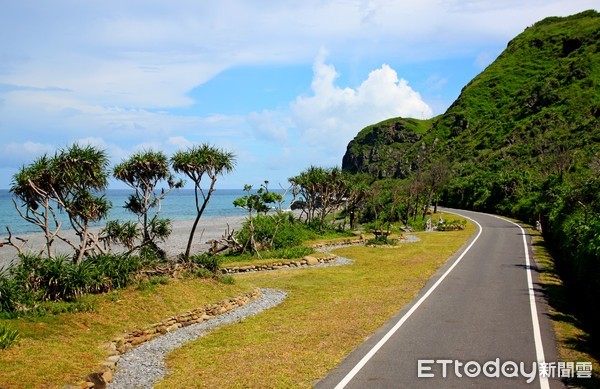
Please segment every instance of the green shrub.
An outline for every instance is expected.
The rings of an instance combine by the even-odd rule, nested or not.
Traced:
[[[19,286],[15,280],[10,276],[6,270],[0,268],[0,312],[12,312],[16,310],[19,304],[19,300],[20,290]]]
[[[437,229],[439,231],[451,231],[464,230],[466,226],[466,221],[464,220],[453,220],[451,221],[445,221],[441,224],[438,224]]]
[[[396,242],[394,240],[388,239],[388,235],[383,234],[381,235],[377,235],[375,238],[367,240],[366,244],[369,245],[394,245]]]
[[[19,334],[17,330],[14,330],[8,327],[6,323],[0,324],[0,350],[6,349],[15,343],[19,338]]]
[[[195,255],[191,259],[192,262],[201,268],[207,269],[209,272],[216,273],[220,268],[220,264],[222,260],[221,257],[204,253],[204,254]]]
[[[96,282],[95,291],[100,292],[105,292],[115,288],[122,288],[126,287],[132,283],[134,279],[134,274],[140,270],[143,266],[141,259],[136,256],[129,256],[121,255],[107,254],[92,257],[83,262],[90,262],[97,270],[95,282]]]
[[[277,249],[298,246],[305,240],[315,237],[315,233],[308,228],[304,223],[297,221],[292,213],[282,213],[280,214],[267,215],[261,214],[257,215],[252,219],[254,227],[254,238],[257,244],[264,247],[272,249]],[[250,236],[249,230],[250,226],[248,219],[243,225],[242,229],[237,234],[237,239],[241,242],[247,242]]]

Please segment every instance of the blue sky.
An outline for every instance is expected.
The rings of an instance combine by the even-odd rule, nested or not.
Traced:
[[[217,2],[169,0],[97,1],[55,0],[0,0],[0,188],[10,188],[11,178],[20,166],[72,143],[91,144],[105,149],[115,164],[137,151],[152,149],[170,154],[196,143],[209,143],[237,154],[236,171],[220,179],[218,188],[239,188],[246,184],[257,186],[265,180],[281,185],[310,165],[339,166],[347,144],[364,126],[395,116],[426,118],[443,113],[459,94],[462,87],[492,62],[512,38],[534,23],[548,16],[564,16],[599,7],[597,0],[430,0],[410,1],[372,0],[305,1],[269,0],[256,1],[226,0]],[[111,188],[123,187],[113,181]]]

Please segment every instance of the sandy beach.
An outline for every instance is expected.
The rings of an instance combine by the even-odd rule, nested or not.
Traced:
[[[194,254],[207,251],[209,245],[205,242],[215,239],[220,239],[224,234],[228,227],[235,230],[239,230],[246,216],[230,216],[228,217],[204,218],[201,219],[197,228],[191,252]],[[174,257],[185,251],[193,222],[193,220],[178,220],[173,222],[173,229],[172,233],[167,241],[158,245],[166,251],[169,257]],[[19,236],[19,237],[27,240],[24,250],[25,252],[30,251],[37,253],[43,248],[45,241],[43,234],[38,233]],[[0,268],[8,266],[17,256],[17,252],[15,248],[4,244],[4,247],[0,247]],[[57,239],[53,245],[55,253],[71,254],[73,252],[67,244]],[[71,239],[77,239],[72,230],[65,230],[63,234]],[[0,241],[4,242],[4,237]]]

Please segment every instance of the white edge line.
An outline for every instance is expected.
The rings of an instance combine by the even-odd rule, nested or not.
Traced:
[[[525,256],[525,260],[527,269],[527,278],[529,293],[530,308],[533,330],[537,361],[539,370],[540,363],[545,363],[545,358],[541,336],[541,332],[538,318],[536,302],[532,278],[532,268],[530,262],[529,250],[524,229],[518,224],[510,220],[498,216],[492,215],[498,218],[506,221],[518,227],[522,233]],[[547,376],[538,374],[541,389],[549,389],[549,382]]]
[[[335,389],[343,389],[354,377],[368,362],[378,351],[409,318],[428,297],[441,283],[473,246],[480,236],[483,230],[482,226],[474,220],[464,215],[458,215],[467,218],[478,226],[479,230],[478,234],[470,244],[447,270],[413,306],[399,320],[371,350],[365,355],[343,379],[336,385]],[[453,212],[443,211],[447,213],[451,213]]]

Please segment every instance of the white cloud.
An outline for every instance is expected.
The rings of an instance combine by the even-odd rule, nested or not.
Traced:
[[[422,0],[416,3],[390,0],[322,1],[264,0],[261,5],[241,0],[206,2],[192,0],[158,1],[145,0],[88,2],[19,0],[4,3],[0,15],[0,133],[15,146],[0,145],[0,167],[15,167],[41,152],[70,144],[79,139],[103,140],[109,152],[118,158],[145,146],[159,146],[169,151],[186,144],[204,142],[227,145],[228,140],[244,161],[255,165],[274,144],[301,149],[305,160],[327,163],[338,163],[346,143],[365,125],[393,116],[428,116],[429,112],[420,97],[391,66],[384,65],[373,71],[359,86],[341,87],[336,85],[338,75],[334,66],[325,63],[324,54],[315,63],[311,94],[298,97],[290,106],[291,113],[272,106],[256,107],[227,116],[216,108],[215,115],[208,117],[194,113],[196,102],[191,91],[227,69],[254,66],[303,66],[309,64],[320,47],[331,48],[330,61],[346,67],[351,60],[360,65],[388,63],[397,69],[406,64],[418,65],[420,61],[465,58],[474,64],[478,53],[492,52],[534,22],[551,15],[564,16],[599,6],[596,0],[534,0],[525,2],[516,0]],[[28,142],[32,148],[29,152],[14,153]],[[0,177],[0,188],[9,181],[4,173]],[[481,54],[477,60],[481,67],[487,60]],[[39,151],[32,145],[46,145]],[[276,161],[276,153],[266,156]],[[307,143],[313,149],[302,149]],[[235,98],[236,89],[229,92]]]
[[[0,167],[13,167],[30,163],[35,159],[44,155],[44,154],[51,155],[55,152],[55,147],[50,144],[35,142],[30,140],[20,143],[12,142],[4,143],[0,143],[0,154],[3,158],[0,158]]]
[[[193,142],[189,141],[189,140],[182,136],[173,136],[168,138],[167,143],[174,146],[179,150],[183,150],[188,148],[192,146]]]
[[[286,117],[282,117],[281,113],[273,111],[263,110],[261,113],[251,112],[247,119],[253,130],[257,138],[275,142],[278,143],[285,143],[288,139],[288,128],[290,125],[290,120]]]
[[[347,87],[341,88],[334,83],[338,75],[333,65],[325,63],[326,52],[322,51],[313,64],[314,77],[312,83],[313,96],[300,96],[291,105],[292,114],[303,142],[330,150],[335,155],[341,157],[343,150],[351,139],[366,125],[397,116],[420,118],[432,117],[432,110],[408,84],[406,80],[398,78],[397,72],[387,65],[383,65],[369,74],[368,78],[355,89]]]

